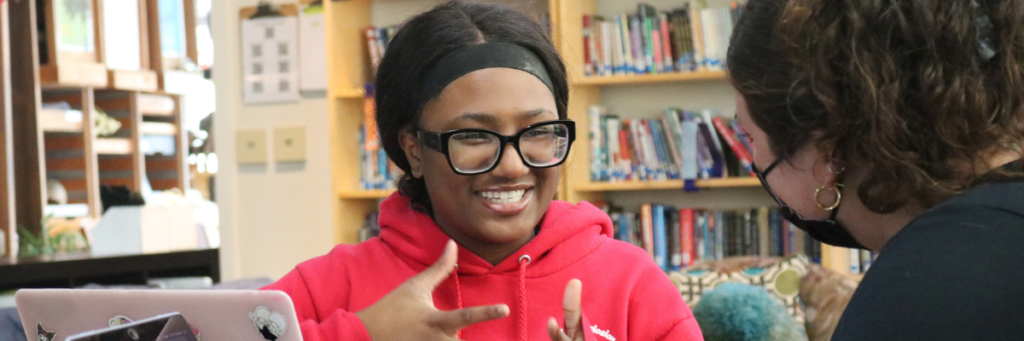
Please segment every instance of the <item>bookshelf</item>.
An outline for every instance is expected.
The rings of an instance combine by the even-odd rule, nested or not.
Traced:
[[[8,3],[0,3],[0,81],[0,122],[0,240],[0,257],[7,257],[13,248],[13,237],[16,232],[14,215],[15,209],[14,199],[13,164],[12,126],[11,79],[11,55],[9,46],[10,38],[9,24],[10,26]]]
[[[355,243],[366,216],[378,209],[379,201],[394,192],[387,190],[359,190],[358,133],[364,114],[364,85],[371,77],[364,31],[366,27],[394,25],[440,2],[436,0],[360,1],[326,2],[329,89],[330,107],[332,176],[335,196],[335,243]],[[709,108],[730,117],[734,106],[734,94],[724,71],[593,77],[585,77],[583,70],[583,36],[582,19],[585,14],[611,15],[635,11],[637,1],[597,0],[550,0],[531,2],[528,12],[546,12],[551,18],[552,39],[566,64],[569,75],[570,94],[569,115],[583,132],[589,126],[587,110],[592,105],[602,104],[620,110],[631,110],[632,117],[655,117],[667,105],[689,108]],[[688,207],[730,208],[774,205],[756,178],[709,179],[697,181],[698,193],[682,192],[683,181],[621,182],[592,182],[590,178],[588,142],[585,137],[577,141],[564,167],[559,199],[573,202],[614,200],[630,205],[640,202],[666,202]],[[849,251],[834,248],[823,248],[823,264],[842,273],[849,273]],[[682,6],[681,0],[647,0],[660,10]],[[728,6],[728,1],[709,0],[709,7]],[[523,7],[519,1],[489,1]]]

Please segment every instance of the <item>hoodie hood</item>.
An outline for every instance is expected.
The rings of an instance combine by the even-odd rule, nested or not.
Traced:
[[[519,259],[525,255],[531,259],[526,276],[530,278],[543,276],[565,268],[591,252],[605,242],[612,239],[613,227],[607,214],[589,203],[583,202],[577,205],[562,201],[553,200],[545,214],[538,234],[529,242],[497,265],[493,265],[459,245],[457,273],[461,275],[479,275],[519,272]],[[413,209],[408,198],[396,192],[382,202],[380,209],[379,221],[381,229],[380,237],[383,243],[393,249],[395,253],[409,261],[425,265],[433,264],[442,252],[445,244],[450,238],[427,214]],[[595,238],[602,235],[609,238]]]

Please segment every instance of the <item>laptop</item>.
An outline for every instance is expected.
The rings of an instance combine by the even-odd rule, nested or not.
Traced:
[[[291,298],[281,291],[247,291],[113,290],[57,289],[25,289],[17,291],[15,299],[28,341],[42,341],[63,340],[72,335],[138,321],[173,312],[180,313],[200,341],[237,340],[302,341],[301,333]]]

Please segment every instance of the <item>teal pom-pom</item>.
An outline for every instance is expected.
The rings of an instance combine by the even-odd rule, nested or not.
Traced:
[[[784,341],[807,340],[807,336],[781,303],[773,298],[764,288],[735,283],[725,283],[704,294],[693,310],[694,315],[706,341]]]

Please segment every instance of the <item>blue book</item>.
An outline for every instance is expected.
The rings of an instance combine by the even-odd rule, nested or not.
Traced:
[[[377,189],[385,189],[390,178],[388,170],[388,158],[386,152],[383,148],[379,148],[377,155],[377,164],[379,175],[378,179],[380,180],[377,185]]]
[[[619,240],[627,242],[631,242],[631,236],[630,238],[632,232],[630,228],[629,219],[628,214],[619,214],[617,218],[618,218],[619,231],[618,236]]]
[[[653,232],[654,254],[655,263],[661,268],[666,271],[669,269],[667,261],[668,257],[667,242],[666,244],[667,233],[665,215],[665,208],[661,205],[652,205],[652,222]]]
[[[700,225],[695,227],[695,230],[701,231],[701,238],[702,242],[703,252],[700,259],[703,261],[708,260],[714,260],[714,244],[711,236],[706,212],[700,212],[701,221]]]
[[[725,247],[727,242],[728,242],[725,238],[725,231],[726,227],[724,223],[724,219],[725,215],[723,211],[718,211],[714,213],[715,215],[715,223],[716,255],[716,259],[720,260],[725,258]]]
[[[705,167],[711,167],[707,170],[709,178],[722,178],[725,174],[725,160],[721,150],[720,143],[709,120],[702,120],[699,125],[701,137],[701,141],[708,155],[709,159],[704,159]]]
[[[655,149],[655,153],[660,166],[658,170],[659,174],[658,179],[661,180],[667,178],[667,172],[671,164],[668,159],[665,145],[664,145],[662,136],[663,134],[659,120],[648,120],[648,124],[651,132],[651,135]]]

